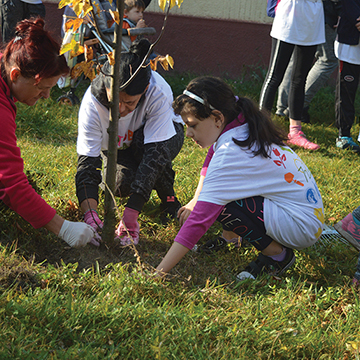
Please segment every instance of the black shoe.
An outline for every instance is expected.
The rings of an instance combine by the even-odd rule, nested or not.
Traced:
[[[284,260],[280,262],[274,260],[270,257],[264,255],[260,253],[257,259],[249,264],[242,272],[237,275],[237,279],[241,281],[249,278],[254,279],[259,275],[268,274],[275,275],[279,276],[285,272],[295,263],[296,259],[295,255],[292,249],[286,247],[286,255]]]

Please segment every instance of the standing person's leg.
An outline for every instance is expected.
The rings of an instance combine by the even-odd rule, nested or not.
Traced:
[[[302,46],[296,45],[294,52],[294,67],[293,67],[291,84],[289,94],[290,133],[288,143],[311,150],[317,150],[320,146],[307,140],[304,134],[301,130],[301,121],[304,102],[306,78],[312,65],[314,56],[317,46]]]
[[[317,50],[315,55],[316,61],[310,70],[306,80],[304,105],[302,122],[310,122],[308,111],[310,103],[316,94],[325,84],[338,65],[338,60],[335,55],[334,50],[334,43],[336,36],[336,30],[325,24],[325,33],[326,43],[318,45]]]
[[[336,30],[332,29],[329,25],[325,25],[325,33],[326,43],[318,45],[317,50],[315,55],[316,61],[310,70],[306,80],[305,94],[304,107],[308,107],[311,101],[315,95],[325,84],[338,65],[338,60],[335,55],[334,50],[334,43],[336,36]]]
[[[38,17],[38,16],[44,19],[45,19],[46,11],[45,7],[43,3],[37,4],[28,4],[27,2],[26,11],[26,17],[24,18]]]
[[[288,65],[282,81],[278,89],[278,94],[276,115],[283,116],[287,116],[289,115],[288,110],[288,98],[291,80],[291,77],[293,65],[293,56],[292,56]]]
[[[284,75],[292,54],[294,48],[293,44],[286,43],[273,38],[272,41],[272,47],[269,66],[267,74],[261,91],[259,103],[260,109],[266,109],[271,112],[273,106],[277,90],[279,86],[283,79]]]
[[[2,39],[3,43],[9,42],[15,35],[15,29],[16,25],[19,21],[23,20],[24,8],[24,3],[20,0],[0,0],[1,18]]]
[[[336,101],[335,105],[336,125],[339,130],[339,136],[336,142],[336,146],[342,149],[349,149],[355,152],[360,152],[360,148],[359,145],[355,143],[351,137],[351,128],[353,124],[355,116],[355,107],[354,105],[356,93],[359,81],[360,65],[351,64],[346,62],[340,61],[339,66],[339,70],[336,87]]]

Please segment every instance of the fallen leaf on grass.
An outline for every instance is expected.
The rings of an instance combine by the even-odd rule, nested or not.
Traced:
[[[353,341],[349,341],[346,345],[347,350],[354,351],[352,350],[356,350],[358,354],[359,353],[360,347],[360,342]]]

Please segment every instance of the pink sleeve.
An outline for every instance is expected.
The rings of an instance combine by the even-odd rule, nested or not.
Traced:
[[[175,241],[190,249],[192,249],[194,246],[216,220],[219,215],[225,206],[201,201],[198,201],[190,215],[181,228],[176,237],[174,241]]]
[[[34,228],[38,228],[42,227],[52,220],[57,212],[40,197],[35,191],[29,183],[24,171],[24,165],[21,156],[20,150],[16,143],[15,128],[15,111],[9,107],[10,103],[6,103],[6,98],[0,95],[0,110],[1,116],[0,121],[0,125],[2,129],[2,134],[0,140],[0,198],[4,203],[30,223]]]
[[[209,149],[206,157],[202,168],[200,174],[201,175],[205,176],[207,171],[207,169],[214,153],[213,144]]]

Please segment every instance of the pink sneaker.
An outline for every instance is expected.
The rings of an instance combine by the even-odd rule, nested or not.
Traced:
[[[310,150],[316,150],[320,148],[321,147],[317,144],[311,142],[306,138],[305,134],[301,131],[297,132],[299,133],[293,134],[289,133],[288,135],[288,139],[287,143],[290,144]]]
[[[124,246],[133,244],[136,245],[139,243],[139,225],[137,221],[136,222],[134,227],[128,227],[128,231],[126,231],[125,227],[122,221],[121,220],[118,229],[114,232],[119,236],[120,244]]]
[[[360,251],[360,226],[355,223],[353,219],[352,213],[349,213],[345,218],[334,225],[334,228],[353,246],[359,251]]]

